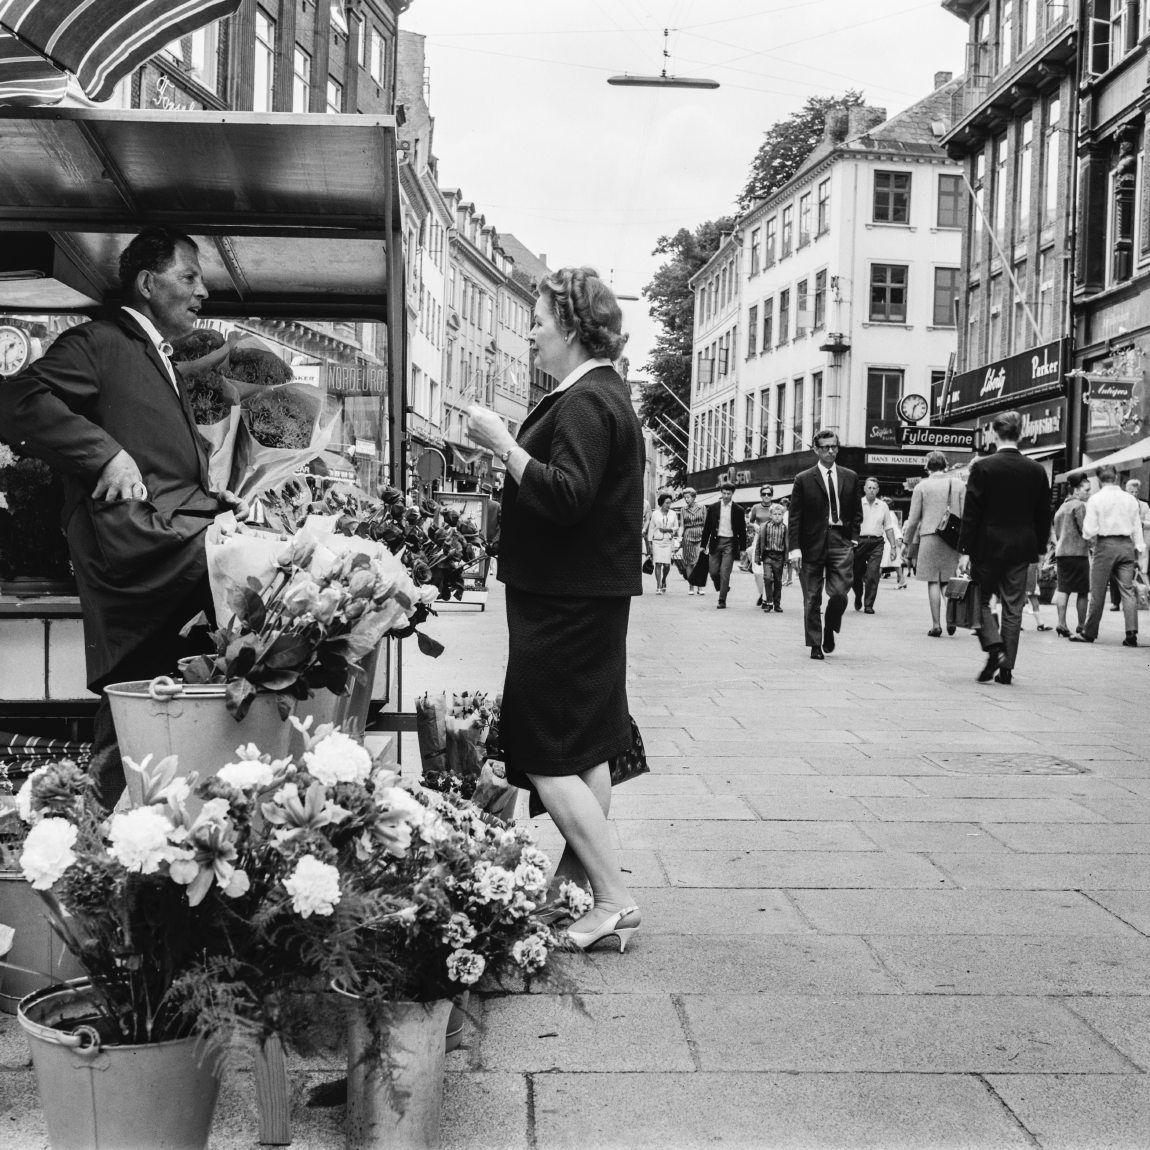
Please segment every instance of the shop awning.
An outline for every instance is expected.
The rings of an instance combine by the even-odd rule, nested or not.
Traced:
[[[398,225],[395,123],[393,116],[222,112],[166,112],[62,107],[7,109],[0,121],[0,311],[93,310],[116,289],[119,252],[144,224],[165,224],[187,232],[197,241],[209,293],[204,315],[387,321],[391,228]]]
[[[445,445],[450,448],[452,458],[450,459],[451,466],[457,470],[464,470],[479,463],[485,454],[484,448],[462,446],[453,442],[449,442]]]
[[[746,486],[738,488],[734,491],[733,501],[740,504],[757,503],[760,497],[759,493],[762,484],[752,486]],[[777,483],[769,481],[764,482],[773,488],[773,499],[778,500],[789,496],[793,489],[793,482],[785,482]],[[718,490],[698,494],[696,501],[699,505],[706,506],[719,501],[722,493]]]
[[[1041,460],[1050,458],[1063,452],[1065,448],[1063,444],[1052,446],[1036,447],[1025,449],[1020,453],[1033,460]]]
[[[1118,468],[1139,463],[1150,458],[1150,436],[1099,459],[1086,464],[1082,464],[1076,471],[1087,472],[1093,472],[1103,465],[1110,465]]]

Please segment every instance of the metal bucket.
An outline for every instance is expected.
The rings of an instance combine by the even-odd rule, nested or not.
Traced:
[[[371,1055],[372,1027],[361,999],[337,986],[332,987],[346,1001],[348,1024],[348,1091],[346,1121],[346,1150],[376,1150],[379,1146],[395,1150],[437,1150],[442,1144],[441,1127],[444,1091],[445,1035],[452,1002],[449,998],[426,1003],[394,1002],[381,1038],[395,1067],[390,1079],[384,1062]]]
[[[312,731],[324,723],[338,724],[342,731],[362,741],[367,722],[383,642],[363,659],[364,676],[359,679],[352,677],[348,693],[337,695],[325,689],[318,690],[308,699],[296,702],[294,714],[303,721],[309,716],[313,716]],[[293,727],[288,751],[298,760],[304,749],[303,739]]]
[[[14,929],[13,946],[0,962],[0,1011],[15,1015],[21,999],[45,987],[83,976],[83,968],[53,930],[42,899],[21,873],[0,871],[0,922]]]
[[[93,1026],[87,982],[75,982],[42,990],[21,1001],[17,1017],[30,1045],[41,1104],[45,1113],[51,1150],[203,1150],[207,1143],[219,1089],[220,1051],[196,1037],[145,1045],[102,1045]]]
[[[153,698],[148,689],[151,681],[132,681],[106,686],[121,754],[138,762],[151,753],[154,763],[168,755],[177,754],[181,777],[197,771],[201,780],[216,774],[226,764],[234,760],[237,747],[251,743],[274,758],[286,757],[293,728],[288,721],[280,718],[276,694],[257,694],[244,720],[237,722],[226,709],[223,686],[188,687],[171,697]],[[138,773],[126,768],[127,793],[134,804],[143,801]],[[193,814],[199,811],[199,801],[193,800],[187,805]]]

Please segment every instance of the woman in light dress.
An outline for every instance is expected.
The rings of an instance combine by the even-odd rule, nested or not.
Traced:
[[[670,507],[672,496],[665,492],[659,495],[657,508],[651,516],[647,530],[648,552],[653,562],[657,594],[666,594],[666,582],[676,544],[680,533],[680,525],[678,517]]]

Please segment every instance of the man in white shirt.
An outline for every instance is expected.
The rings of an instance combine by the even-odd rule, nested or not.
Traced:
[[[853,582],[854,610],[865,609],[865,614],[873,614],[880,578],[884,539],[889,542],[893,561],[897,548],[894,517],[888,504],[879,497],[879,484],[876,478],[868,477],[864,484],[864,498],[862,502],[862,522],[859,541],[854,553]]]
[[[1101,487],[1086,503],[1082,535],[1092,546],[1090,606],[1086,622],[1081,632],[1070,637],[1071,642],[1092,643],[1097,639],[1111,573],[1117,578],[1125,621],[1125,636],[1122,646],[1137,647],[1137,607],[1133,589],[1133,579],[1139,555],[1146,550],[1139,505],[1134,496],[1118,487],[1116,469],[1108,464],[1099,468],[1097,475]]]
[[[741,507],[733,503],[734,485],[727,480],[720,485],[720,502],[709,506],[706,513],[700,545],[700,550],[708,555],[710,577],[719,594],[717,609],[725,609],[731,573],[736,555],[746,550],[748,543],[745,513]]]

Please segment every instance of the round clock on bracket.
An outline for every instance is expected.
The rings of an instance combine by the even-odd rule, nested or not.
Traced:
[[[25,367],[32,358],[32,341],[30,336],[21,328],[8,324],[0,324],[0,377],[9,377],[14,375]]]
[[[920,394],[912,393],[902,397],[898,403],[897,408],[898,415],[905,421],[912,424],[917,423],[927,416],[929,409],[929,403],[926,397]]]

